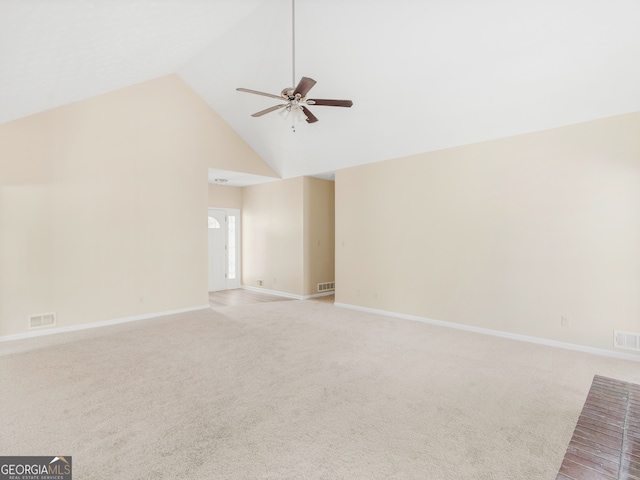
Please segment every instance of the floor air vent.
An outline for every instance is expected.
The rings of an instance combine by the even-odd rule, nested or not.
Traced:
[[[317,286],[317,291],[321,293],[324,292],[331,291],[335,290],[335,283],[333,282],[329,282],[325,283],[319,283]]]
[[[36,328],[47,327],[52,326],[56,324],[56,313],[45,313],[41,314],[33,315],[29,317],[29,321],[28,328],[33,329],[31,328]]]
[[[634,333],[614,330],[614,348],[620,348],[629,350],[640,351],[640,333]]]

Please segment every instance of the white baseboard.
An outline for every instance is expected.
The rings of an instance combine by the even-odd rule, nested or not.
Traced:
[[[640,356],[636,355],[616,352],[603,349],[562,342],[541,338],[501,331],[444,321],[429,319],[430,318],[392,312],[348,304],[338,303],[334,303],[335,306],[359,311],[425,323],[433,325],[490,335],[503,338],[571,350],[603,356],[618,359],[640,362]]]
[[[77,325],[23,333],[10,335],[0,336],[0,342],[18,340],[54,334],[70,332],[102,327],[148,319],[199,310],[208,309],[209,305],[203,305],[173,310],[116,319]]]
[[[251,291],[263,293],[273,295],[300,300],[305,298],[301,295],[292,294],[284,292],[276,291],[258,287],[246,286],[241,286],[240,288]]]
[[[331,290],[333,291],[329,291],[315,294],[309,295],[304,296],[303,299],[309,299],[316,298],[333,295],[335,294],[335,291]]]
[[[258,287],[245,286],[241,286],[241,288],[246,290],[274,295],[289,298],[300,300],[304,300],[308,299],[321,297],[325,296],[334,295],[336,291],[331,291],[309,295],[297,295],[278,291],[270,290]]]

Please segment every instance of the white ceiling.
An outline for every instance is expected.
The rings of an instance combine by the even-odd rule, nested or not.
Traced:
[[[255,119],[249,115],[279,102],[273,99],[237,92],[236,86],[277,94],[292,83],[291,40],[291,0],[0,0],[0,123],[177,71],[282,177],[327,174],[339,168],[571,124],[640,110],[640,0],[296,0],[296,77],[309,76],[318,82],[309,97],[354,100],[352,109],[317,106],[311,109],[320,121],[312,125],[301,123],[293,134],[291,122],[274,113]]]

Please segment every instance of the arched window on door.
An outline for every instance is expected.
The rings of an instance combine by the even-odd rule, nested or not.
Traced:
[[[208,228],[212,229],[216,229],[221,228],[221,226],[218,220],[210,216],[208,218]]]

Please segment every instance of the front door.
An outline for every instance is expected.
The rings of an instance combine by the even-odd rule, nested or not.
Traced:
[[[208,291],[216,291],[240,287],[239,269],[240,265],[240,221],[239,209],[226,209],[210,208],[208,212],[208,248],[209,252],[208,267],[209,276]]]

